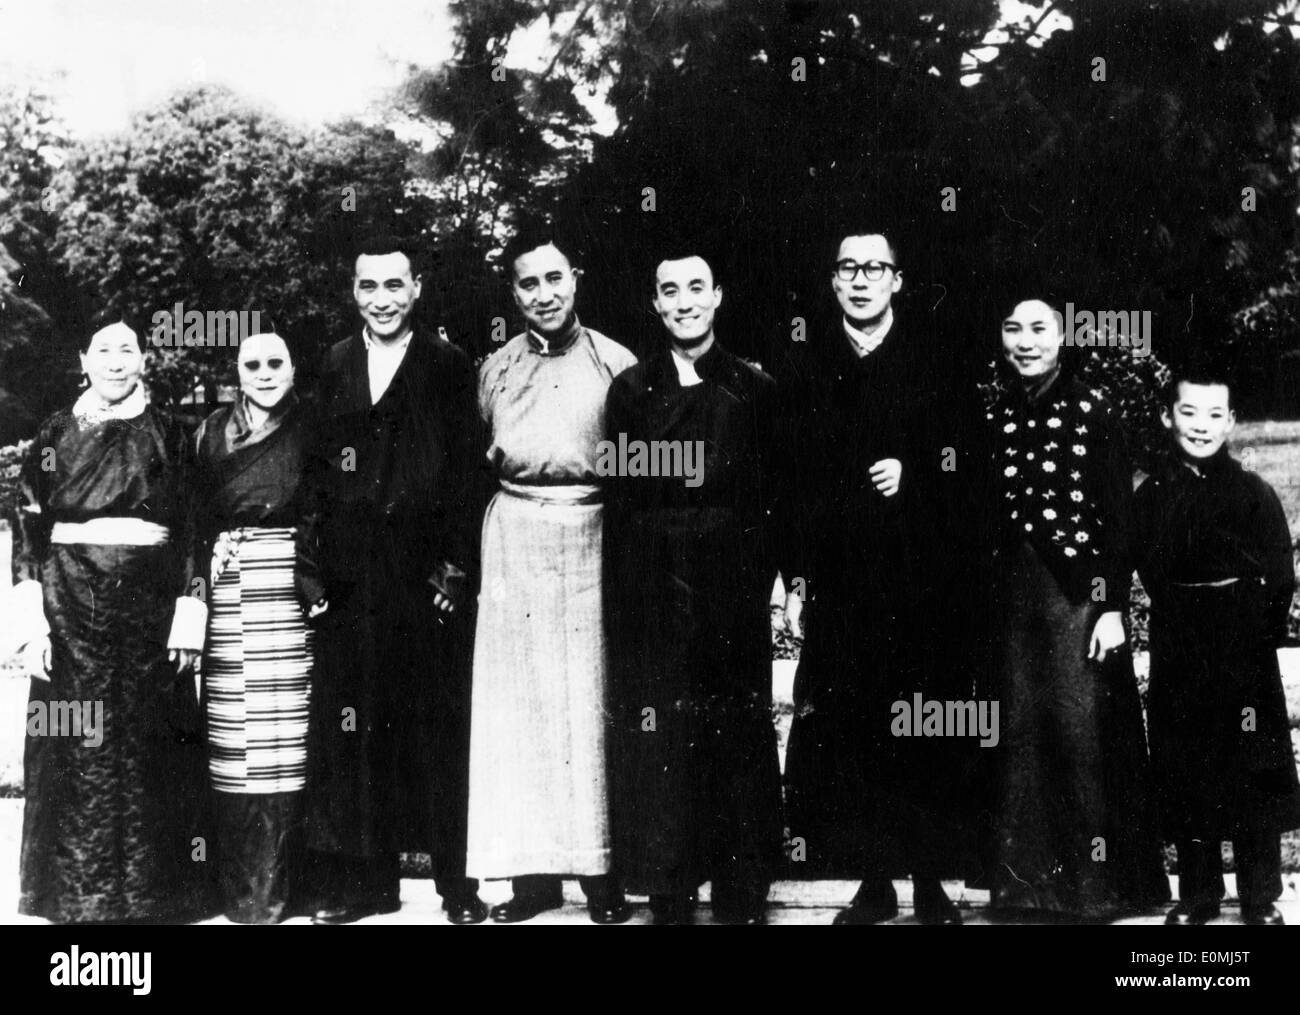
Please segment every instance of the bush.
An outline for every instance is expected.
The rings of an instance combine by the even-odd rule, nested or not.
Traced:
[[[0,447],[0,521],[8,522],[12,517],[17,505],[19,488],[19,474],[22,462],[32,443],[30,439],[14,445]]]

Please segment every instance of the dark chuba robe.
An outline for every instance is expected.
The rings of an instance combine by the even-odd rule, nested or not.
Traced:
[[[228,917],[239,922],[275,922],[286,914],[301,880],[301,792],[305,779],[308,709],[313,652],[305,611],[324,595],[316,563],[314,506],[307,500],[304,473],[313,431],[308,408],[291,392],[259,430],[251,431],[243,401],[211,413],[198,429],[197,523],[200,573],[210,580],[214,564],[214,543],[221,558],[220,576],[211,584],[209,630],[204,659],[204,691],[219,875]]]
[[[1199,464],[1199,473],[1175,460],[1143,482],[1136,496],[1138,570],[1152,601],[1150,627],[1151,668],[1147,703],[1152,763],[1164,833],[1169,839],[1228,839],[1253,828],[1274,833],[1300,825],[1300,794],[1276,649],[1285,637],[1288,610],[1295,584],[1291,539],[1284,510],[1271,486],[1231,458],[1226,448]]]
[[[632,888],[662,894],[690,891],[708,878],[756,889],[766,885],[780,851],[782,829],[778,755],[771,708],[771,648],[768,602],[776,572],[769,536],[777,480],[772,461],[775,392],[772,380],[716,344],[694,363],[703,383],[682,387],[667,349],[614,378],[607,398],[606,433],[608,440],[704,442],[703,483],[691,488],[681,476],[622,476],[608,480],[605,527],[613,728],[610,735],[614,867]]]
[[[177,597],[187,594],[193,570],[191,508],[192,450],[182,424],[151,405],[139,416],[84,425],[65,409],[43,422],[23,466],[13,554],[14,580],[40,580],[52,647],[52,679],[32,682],[30,702],[103,702],[102,742],[96,745],[76,736],[26,736],[20,912],[60,922],[191,919],[205,914],[212,901],[208,865],[195,855],[195,837],[207,839],[207,783],[201,718],[192,675],[177,676],[166,647]],[[51,543],[53,525],[105,517],[136,517],[170,529],[170,541],[156,547]]]
[[[319,852],[356,858],[415,851],[431,853],[435,877],[457,877],[464,872],[467,809],[469,681],[474,613],[473,565],[484,481],[474,373],[467,357],[458,347],[415,333],[392,382],[376,404],[371,405],[365,346],[360,334],[333,346],[322,379],[320,437],[312,473],[320,514],[320,569],[329,606],[318,622],[308,761],[308,847]],[[455,614],[445,615],[433,605],[436,591],[464,591]]]
[[[880,346],[863,358],[856,355],[838,314],[803,343],[792,344],[777,373],[791,474],[782,531],[780,566],[787,591],[800,578],[805,591],[804,636],[794,688],[795,711],[786,758],[785,779],[791,837],[803,840],[807,861],[792,866],[793,873],[850,877],[955,876],[963,852],[963,801],[979,738],[896,738],[891,731],[895,701],[971,699],[976,663],[969,628],[973,610],[967,481],[977,460],[977,406],[957,380],[953,359],[936,349],[929,335],[897,317]],[[901,491],[889,498],[875,490],[869,471],[874,462],[890,457],[902,461]]]

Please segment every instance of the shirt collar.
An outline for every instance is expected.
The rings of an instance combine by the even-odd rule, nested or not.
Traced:
[[[894,320],[891,304],[886,310],[882,325],[869,335],[849,322],[847,318],[842,318],[843,329],[858,356],[863,357],[876,350],[888,335]]]
[[[363,327],[362,337],[364,345],[367,351],[377,350],[382,353],[390,353],[395,355],[400,350],[405,350],[413,337],[414,331],[408,331],[407,335],[399,342],[394,345],[389,345],[377,342],[370,336],[368,327]]]

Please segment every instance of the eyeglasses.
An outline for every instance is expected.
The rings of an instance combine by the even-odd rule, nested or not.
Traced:
[[[847,259],[837,262],[835,269],[836,275],[842,282],[853,282],[860,270],[868,281],[878,281],[883,277],[886,269],[897,271],[897,266],[889,262],[873,260],[859,264],[851,260]]]

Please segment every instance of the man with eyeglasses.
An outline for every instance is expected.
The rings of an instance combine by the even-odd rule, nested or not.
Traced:
[[[951,794],[958,781],[948,740],[899,738],[892,729],[896,701],[970,698],[943,656],[944,633],[937,622],[946,614],[942,553],[953,527],[938,524],[952,489],[940,449],[957,441],[936,423],[947,365],[929,338],[896,315],[892,299],[904,284],[895,244],[881,232],[869,229],[842,237],[829,276],[837,304],[833,318],[793,344],[778,370],[791,475],[781,573],[787,589],[786,622],[797,637],[806,604],[807,628],[794,688],[795,710],[785,769],[791,840],[806,859],[805,873],[862,877],[861,887],[836,924],[875,923],[896,917],[899,905],[892,877],[913,875],[915,914],[923,923],[958,924],[961,918],[939,880],[953,871],[944,849],[953,843]]]

